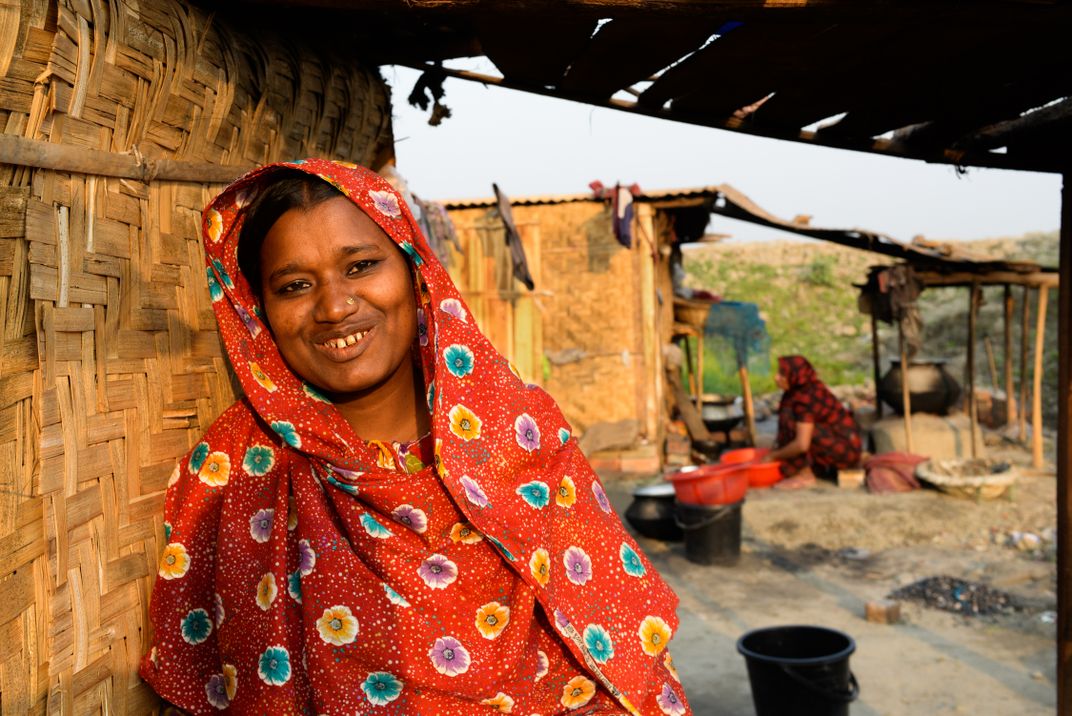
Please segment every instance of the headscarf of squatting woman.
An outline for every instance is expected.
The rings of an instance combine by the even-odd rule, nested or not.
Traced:
[[[402,198],[378,175],[353,165],[311,159],[257,169],[228,187],[203,213],[208,282],[224,345],[246,395],[223,413],[175,470],[166,493],[164,551],[150,605],[155,644],[142,661],[141,674],[163,698],[194,713],[355,714],[591,713],[689,714],[666,644],[677,627],[675,596],[622,527],[554,401],[541,389],[524,383],[478,329],[450,279],[426,244]],[[286,167],[321,177],[368,215],[403,251],[413,272],[419,326],[414,348],[432,418],[431,434],[421,447],[362,440],[336,407],[286,365],[235,256],[245,211],[258,192]]]

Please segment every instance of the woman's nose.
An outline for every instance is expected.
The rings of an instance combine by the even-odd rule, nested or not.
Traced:
[[[321,320],[337,322],[347,317],[357,309],[358,303],[357,297],[343,285],[326,286],[321,292],[318,301],[318,316]]]

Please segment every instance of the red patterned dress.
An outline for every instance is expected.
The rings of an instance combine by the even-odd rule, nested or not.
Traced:
[[[777,444],[782,447],[795,439],[798,423],[810,423],[814,425],[810,446],[805,453],[782,459],[780,469],[784,477],[791,476],[810,466],[817,476],[830,475],[835,469],[854,467],[860,462],[862,446],[859,430],[854,418],[820,380],[811,364],[801,355],[779,357],[779,372],[786,377],[789,386],[783,395],[778,411],[779,418]]]
[[[154,646],[142,661],[141,674],[165,699],[193,713],[347,714],[622,713],[683,715],[690,713],[666,647],[676,628],[676,598],[623,528],[554,402],[541,389],[525,384],[480,333],[452,283],[427,246],[400,197],[377,175],[351,165],[311,160],[263,168],[234,183],[204,211],[204,229],[210,293],[228,356],[247,395],[223,413],[174,472],[166,494],[165,543],[151,605]],[[419,331],[414,353],[422,372],[432,423],[431,435],[418,443],[400,445],[363,440],[322,393],[289,370],[261,318],[257,300],[238,268],[235,251],[245,206],[279,166],[310,172],[335,186],[392,237],[411,262],[417,296]]]

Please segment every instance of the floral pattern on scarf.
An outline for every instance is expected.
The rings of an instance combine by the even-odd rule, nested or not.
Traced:
[[[478,330],[456,288],[430,250],[400,196],[378,175],[353,165],[312,159],[259,168],[228,187],[202,214],[209,288],[224,345],[246,395],[219,418],[174,472],[166,495],[164,549],[150,607],[155,645],[142,661],[141,674],[164,698],[194,713],[396,713],[569,712],[688,713],[666,646],[676,629],[676,598],[622,527],[558,408],[545,392],[524,382]],[[361,439],[324,396],[289,370],[261,317],[261,310],[235,258],[241,225],[252,197],[281,167],[305,171],[335,186],[395,241],[414,269],[420,326],[417,350],[432,418],[431,435],[420,444],[399,445]]]

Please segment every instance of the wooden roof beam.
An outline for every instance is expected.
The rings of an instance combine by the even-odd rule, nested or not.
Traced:
[[[1060,128],[1072,132],[1072,98],[1066,98],[1060,101],[1027,113],[1017,118],[989,125],[961,138],[954,146],[968,150],[989,150],[1005,146],[1026,134]]]
[[[908,7],[927,7],[927,3],[858,2],[853,0],[403,0],[239,0],[244,3],[262,6],[295,7],[310,9],[328,9],[361,12],[379,12],[402,11],[414,13],[455,13],[492,12],[499,14],[534,13],[552,13],[556,15],[584,13],[601,17],[633,15],[639,17],[699,17],[726,11],[766,13],[773,11],[788,11],[796,13],[812,13],[818,11],[838,11],[864,16],[880,8],[884,11],[896,11],[899,4]],[[983,12],[986,5],[1007,6],[1016,2],[992,2],[980,2],[979,12]]]
[[[420,70],[431,69],[451,77],[562,99],[658,118],[772,138],[830,147],[961,166],[973,166],[1027,171],[1060,172],[1063,165],[1060,158],[1033,154],[1029,156],[949,149],[922,152],[901,142],[884,139],[833,137],[811,131],[759,126],[739,119],[718,117],[667,110],[657,107],[645,107],[635,102],[612,98],[606,99],[563,90],[522,84],[482,73],[417,64],[399,63]]]
[[[1025,273],[993,271],[979,273],[975,272],[959,272],[947,273],[926,269],[916,269],[916,275],[926,287],[932,287],[969,286],[974,284],[981,285],[1018,285],[1036,288],[1040,287],[1057,288],[1060,282],[1059,274],[1055,272],[1041,272]]]

